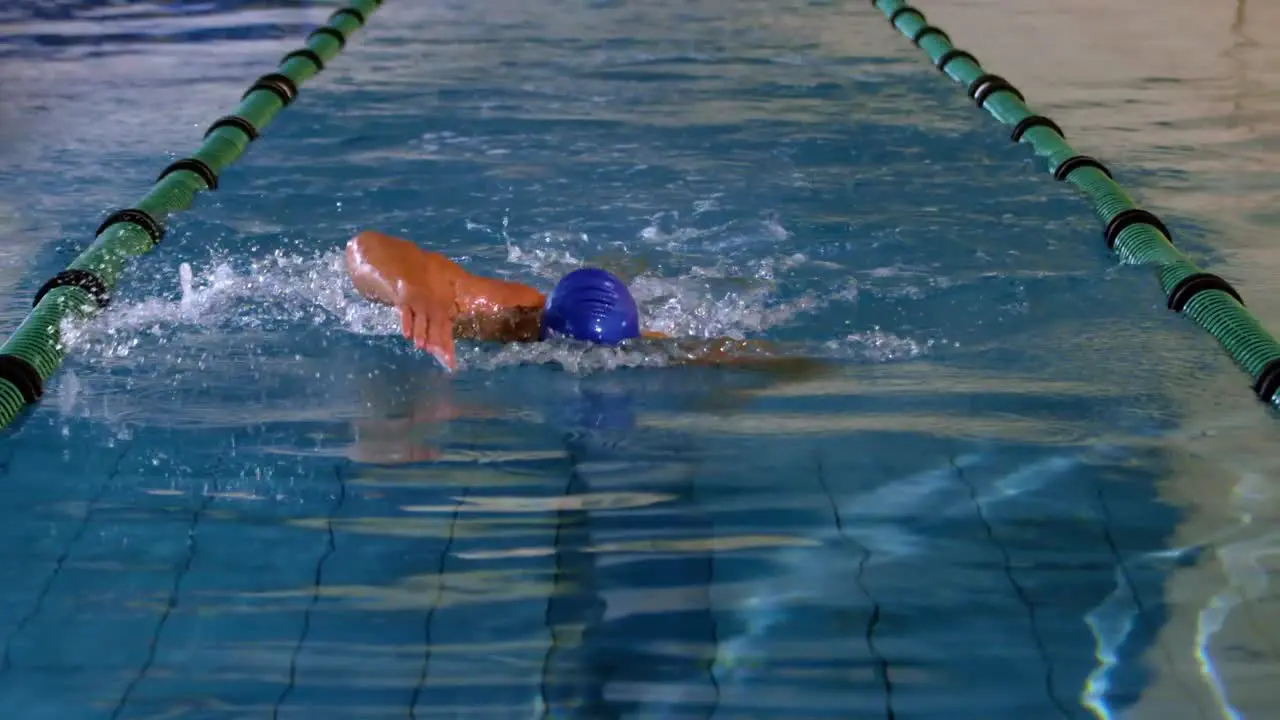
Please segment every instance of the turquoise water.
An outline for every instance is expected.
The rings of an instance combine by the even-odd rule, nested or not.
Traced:
[[[174,218],[166,242],[133,266],[108,314],[66,331],[70,357],[40,407],[3,441],[0,706],[7,718],[976,718],[1267,717],[1264,688],[1277,669],[1269,621],[1270,420],[1213,340],[1167,311],[1149,270],[1115,266],[1083,201],[1052,178],[864,3],[389,3],[193,210]],[[0,137],[6,332],[21,320],[33,291],[82,249],[105,214],[130,201],[332,8],[286,3],[17,7],[0,14]],[[480,271],[549,287],[566,268],[597,262],[629,277],[651,328],[687,336],[767,338],[818,364],[774,373],[672,366],[663,353],[463,344],[454,377],[402,342],[394,312],[359,300],[341,273],[341,245],[366,227],[411,237]],[[1176,135],[1239,122],[1239,115],[1167,119],[1146,147],[1109,153],[1131,127],[1111,101],[1081,102],[1067,87],[1045,105],[1081,148],[1110,160],[1122,183],[1150,201],[1197,260],[1239,283],[1266,326],[1280,328],[1265,268],[1238,240],[1269,226],[1251,184],[1223,185],[1233,145],[1178,144]],[[1114,80],[1165,102],[1193,77]],[[980,57],[998,41],[929,14]],[[990,61],[996,73],[1053,77],[1049,69]],[[988,11],[973,5],[949,10],[962,23]]]

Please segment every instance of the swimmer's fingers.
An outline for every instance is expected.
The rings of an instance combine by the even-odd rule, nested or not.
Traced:
[[[413,340],[414,312],[411,306],[406,304],[400,307],[401,321],[401,328],[403,337],[407,340]]]
[[[441,313],[435,317],[427,327],[425,339],[425,349],[433,354],[436,358],[447,370],[452,371],[456,369],[456,361],[452,322],[445,314]]]
[[[447,313],[429,305],[419,305],[413,312],[412,340],[417,347],[433,355],[446,370],[453,371],[456,364],[454,348],[452,320]]]
[[[406,304],[401,309],[402,335],[419,349],[430,351],[428,336],[429,321],[426,313],[415,310],[413,306]]]
[[[452,319],[447,311],[439,308],[428,299],[412,298],[405,301],[401,308],[402,334],[418,348],[430,353],[448,370],[453,371],[456,363],[454,351]]]
[[[429,324],[428,313],[414,310],[412,333],[412,339],[414,343],[419,349],[427,349],[427,341]]]

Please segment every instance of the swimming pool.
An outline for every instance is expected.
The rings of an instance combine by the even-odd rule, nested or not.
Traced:
[[[1273,505],[1269,418],[1213,341],[1167,310],[1146,270],[1115,266],[1086,207],[1001,133],[864,3],[389,3],[192,211],[173,218],[166,241],[133,267],[108,313],[68,334],[70,356],[44,401],[0,447],[7,492],[0,519],[8,540],[0,602],[0,708],[11,718],[490,717],[673,718],[1264,717],[1277,637],[1267,617]],[[37,287],[86,243],[104,215],[136,195],[333,7],[227,3],[15,10],[4,22],[0,186],[5,187],[5,328],[17,325]],[[1065,16],[1045,3],[1009,17],[993,2],[927,8],[931,18],[1039,98],[1077,143],[1111,162],[1178,232],[1180,246],[1240,285],[1265,325],[1280,326],[1265,245],[1275,140],[1264,120],[1280,85],[1242,19],[1227,36],[1235,54],[1225,67],[1192,11],[1160,6],[1171,23],[1159,37],[1188,54],[1158,78],[1133,49],[1096,49],[1135,9]],[[448,378],[398,338],[394,314],[359,301],[341,276],[340,245],[364,227],[407,235],[487,271],[548,286],[561,271],[588,260],[627,273],[657,330],[769,338],[831,367],[783,375],[663,366],[662,355],[464,346],[461,373]],[[1017,32],[1027,17],[1063,32]]]

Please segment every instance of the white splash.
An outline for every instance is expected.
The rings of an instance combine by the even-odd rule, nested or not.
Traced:
[[[371,303],[354,292],[346,276],[340,251],[307,256],[277,252],[245,263],[214,257],[202,263],[183,262],[169,291],[140,300],[122,301],[85,324],[67,322],[62,331],[67,349],[92,365],[96,358],[123,359],[145,347],[147,366],[159,369],[174,355],[162,346],[243,346],[270,331],[287,340],[291,328],[320,328],[331,335],[398,336],[400,323],[393,309]],[[779,299],[778,268],[793,268],[808,261],[801,254],[736,263],[725,260],[709,266],[695,266],[682,276],[671,276],[658,269],[642,270],[631,278],[632,289],[648,328],[674,337],[746,339],[794,322],[832,303],[856,301],[857,285]],[[593,372],[621,367],[654,367],[671,363],[660,347],[622,350],[537,344],[503,346],[461,342],[459,349],[459,370],[488,370],[518,364],[553,363],[570,372]],[[505,228],[496,232],[507,241],[507,264],[525,269],[526,280],[546,289],[562,272],[582,264],[582,258],[566,247],[568,240],[553,233],[541,233],[520,244],[508,238]],[[798,350],[807,354],[886,361],[914,357],[928,351],[933,341],[899,337],[878,328],[865,333],[851,334]],[[505,269],[500,274],[520,276]]]

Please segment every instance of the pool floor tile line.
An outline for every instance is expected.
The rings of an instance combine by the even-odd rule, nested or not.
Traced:
[[[423,653],[417,682],[409,699],[408,713],[411,720],[418,718],[418,709],[421,697],[430,679],[430,668],[433,651],[432,625],[441,602],[447,589],[445,568],[457,535],[458,522],[461,515],[461,509],[471,491],[471,486],[465,486],[455,501],[450,521],[449,532],[445,545],[440,554],[436,570],[437,581],[435,595],[422,621],[423,645]]]
[[[299,657],[310,633],[313,613],[319,601],[324,583],[324,567],[337,551],[334,524],[335,517],[341,512],[348,496],[348,492],[342,464],[334,464],[333,474],[337,487],[337,493],[326,514],[325,533],[325,548],[317,559],[313,575],[313,585],[311,597],[303,614],[302,627],[297,640],[290,654],[286,684],[281,690],[273,706],[271,714],[273,719],[278,718],[282,707],[293,692],[297,682],[298,664]]]
[[[3,651],[0,655],[0,682],[12,667],[11,648],[14,640],[19,637],[40,613],[50,592],[60,576],[65,565],[91,523],[100,503],[107,493],[111,483],[115,479],[132,447],[133,443],[125,443],[116,458],[109,471],[91,497],[78,525],[43,582],[40,590],[31,608],[5,637],[3,644]],[[9,464],[6,461],[5,472]]]
[[[1055,690],[1054,677],[1054,666],[1040,628],[1035,605],[1014,572],[1010,550],[999,538],[994,526],[988,517],[979,498],[978,490],[969,479],[964,468],[956,464],[954,456],[951,460],[955,475],[968,488],[975,515],[988,539],[997,550],[1002,559],[1001,569],[1026,612],[1033,643],[1045,668],[1044,687],[1048,697],[1059,714],[1066,720],[1070,720],[1071,712]]]
[[[698,634],[673,639],[654,614],[623,612],[607,618],[611,596],[628,591],[643,592],[651,579],[633,566],[654,562],[640,553],[608,550],[616,542],[654,537],[653,518],[674,518],[672,511],[646,508],[630,512],[600,511],[564,503],[555,511],[551,589],[543,621],[549,640],[541,661],[537,696],[540,717],[631,717],[616,703],[645,704],[645,717],[671,713],[670,698],[645,696],[639,688],[661,682],[690,706],[680,706],[680,716],[712,719],[720,709],[722,690],[715,671],[719,633],[709,595],[714,569],[714,551],[684,554],[672,560],[690,570],[699,564],[698,554],[706,560],[688,591],[701,594],[701,610],[684,608],[666,624]],[[560,492],[566,497],[583,496],[603,490],[593,483],[594,451],[611,454],[616,448],[586,444],[566,435],[567,481]],[[680,511],[700,512],[695,496],[700,459],[651,490],[686,503]],[[696,643],[701,650],[697,657],[672,659],[661,646],[670,643]],[[608,697],[610,685],[625,689],[627,700]],[[651,582],[662,589],[672,578],[656,576]],[[664,675],[663,679],[632,676],[635,672]],[[613,487],[613,472],[604,472],[607,487]],[[662,703],[662,711],[646,706],[651,702]]]
[[[566,505],[557,509],[552,546],[554,557],[551,588],[544,610],[544,621],[548,642],[543,658],[539,684],[540,720],[550,720],[583,705],[591,709],[604,703],[598,688],[586,685],[582,669],[572,667],[576,649],[572,644],[573,634],[561,632],[560,627],[589,622],[588,613],[596,612],[596,608],[582,607],[581,597],[591,586],[582,582],[577,576],[589,571],[591,560],[585,551],[590,542],[584,510]],[[570,452],[567,478],[562,494],[566,497],[586,492],[587,488],[579,473],[575,456]],[[572,691],[566,692],[566,688],[577,688],[577,698]]]
[[[162,612],[155,624],[148,645],[146,658],[119,698],[110,716],[111,720],[118,720],[123,714],[140,683],[147,678],[155,661],[158,647],[166,625],[179,603],[182,584],[193,564],[199,549],[198,532],[201,521],[205,513],[214,500],[221,482],[221,473],[216,471],[213,477],[214,494],[205,494],[200,503],[191,513],[190,523],[187,530],[187,553],[182,563],[176,568],[171,587]]]
[[[819,485],[829,504],[836,531],[842,541],[859,552],[859,558],[855,583],[862,592],[871,608],[863,638],[875,663],[876,673],[884,695],[885,717],[891,720],[895,719],[894,702],[894,687],[889,659],[882,654],[876,643],[876,632],[880,624],[881,612],[880,603],[872,593],[865,579],[867,562],[871,554],[869,549],[845,532],[844,521],[838,504],[827,481],[825,468],[820,455],[815,460],[815,471]]]
[[[1103,520],[1101,530],[1103,541],[1111,553],[1115,563],[1117,582],[1123,586],[1116,589],[1128,595],[1135,608],[1135,619],[1145,623],[1151,617],[1151,611],[1143,598],[1129,562],[1117,542],[1114,531],[1114,515],[1106,498],[1102,483],[1097,483],[1095,497]],[[1213,718],[1217,714],[1204,707],[1198,694],[1187,683],[1181,672],[1174,671],[1173,675],[1175,683],[1184,695],[1186,703],[1195,708],[1200,718]],[[1096,669],[1089,679],[1089,686],[1082,691],[1082,695],[1090,690],[1096,680],[1102,684],[1102,690],[1108,689],[1108,676],[1113,667],[1109,664],[1105,667]],[[1158,650],[1164,658],[1167,667],[1176,668],[1173,655],[1166,646],[1160,645]],[[1111,648],[1112,653],[1119,648]]]
[[[702,720],[717,720],[727,709],[725,702],[725,691],[716,672],[721,653],[723,632],[718,619],[712,590],[716,585],[716,550],[710,549],[705,552],[706,563],[705,580],[706,617],[709,651],[703,672],[711,689],[711,703]],[[714,514],[705,508],[703,496],[698,493],[703,484],[698,482],[700,475],[705,469],[705,456],[699,452],[694,461],[684,466],[678,476],[679,487],[687,492],[688,498],[687,509],[706,514],[707,534],[714,537],[716,530]]]

